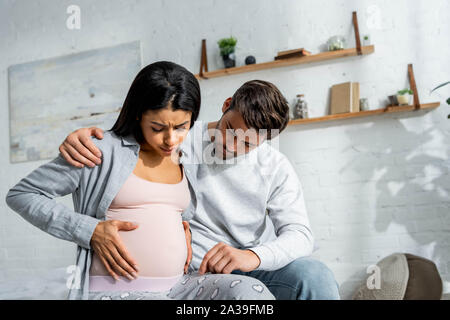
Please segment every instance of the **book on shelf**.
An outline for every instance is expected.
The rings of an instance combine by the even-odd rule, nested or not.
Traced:
[[[278,60],[292,58],[297,58],[299,57],[311,55],[311,52],[302,48],[298,49],[295,49],[283,51],[278,52],[277,57],[276,55],[275,60]]]
[[[359,99],[360,95],[359,84],[358,82],[346,82],[339,84],[333,85],[331,89],[331,97],[330,114],[347,113],[360,111]]]

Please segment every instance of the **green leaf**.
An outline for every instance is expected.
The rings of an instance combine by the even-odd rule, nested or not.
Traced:
[[[434,91],[448,84],[450,84],[450,81],[443,83],[439,85],[435,88],[431,90],[430,94]]]
[[[398,92],[399,95],[403,95],[407,93],[412,94],[413,94],[413,91],[407,88],[406,89],[400,90]]]
[[[450,104],[450,99],[449,97],[446,101],[449,106]]]
[[[218,42],[219,48],[230,47],[234,47],[236,45],[237,41],[237,39],[233,37],[229,37],[231,38],[224,38],[219,40]]]

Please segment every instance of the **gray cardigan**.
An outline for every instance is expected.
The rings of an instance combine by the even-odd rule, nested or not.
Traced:
[[[95,144],[102,152],[102,163],[92,168],[87,166],[77,168],[69,164],[61,155],[36,169],[9,190],[6,199],[8,206],[33,225],[58,238],[77,243],[76,269],[71,278],[68,299],[80,299],[87,300],[89,291],[89,272],[92,256],[90,240],[98,222],[105,220],[105,215],[112,201],[136,165],[140,148],[133,136],[119,137],[112,130],[104,131],[104,138],[100,140],[93,137]],[[192,216],[194,211],[193,206],[196,202],[191,179],[189,179],[189,165],[183,164],[185,173],[188,180],[191,197],[191,204],[183,213],[183,220],[189,220]],[[54,200],[54,198],[72,193],[74,210]],[[183,156],[179,162],[183,163]]]

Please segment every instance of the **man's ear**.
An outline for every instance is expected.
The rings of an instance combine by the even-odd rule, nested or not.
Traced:
[[[232,98],[230,97],[226,99],[223,104],[222,111],[223,113],[227,112],[225,111],[228,110],[230,106]]]

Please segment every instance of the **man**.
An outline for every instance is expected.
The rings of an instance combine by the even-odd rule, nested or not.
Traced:
[[[266,81],[252,80],[241,86],[231,98],[226,99],[222,107],[222,116],[217,122],[203,123],[197,121],[185,141],[180,145],[181,161],[196,195],[189,209],[184,214],[184,219],[190,219],[193,256],[190,268],[199,272],[236,273],[255,277],[264,283],[277,299],[339,299],[338,286],[331,271],[321,262],[309,257],[313,251],[314,242],[304,201],[302,186],[292,166],[286,157],[268,143],[286,128],[289,117],[289,107],[287,101],[274,85]],[[68,137],[59,148],[67,161],[76,166],[84,164],[92,166],[100,161],[101,154],[89,138],[94,133],[100,140],[102,136],[101,128],[79,129]]]

